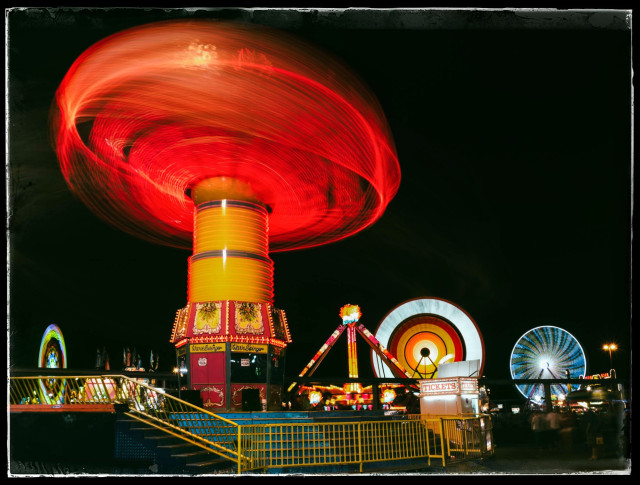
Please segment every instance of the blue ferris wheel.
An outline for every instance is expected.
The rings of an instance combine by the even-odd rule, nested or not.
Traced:
[[[532,329],[525,333],[516,343],[511,353],[510,364],[511,375],[513,379],[555,379],[578,378],[586,374],[586,358],[583,350],[576,338],[564,329],[554,326],[541,326]],[[517,384],[516,386],[521,394],[528,399],[535,399],[544,397],[544,384]],[[555,383],[550,386],[551,394],[559,395],[568,393],[567,385],[560,383]]]

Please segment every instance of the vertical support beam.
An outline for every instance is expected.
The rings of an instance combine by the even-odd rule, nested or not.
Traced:
[[[264,411],[268,411],[269,405],[271,401],[271,376],[272,372],[271,371],[272,363],[273,349],[272,345],[267,345],[266,360],[266,377],[265,394],[266,402],[264,407]]]
[[[226,368],[225,381],[225,394],[224,399],[225,405],[227,410],[231,410],[232,403],[231,376],[231,346],[228,342],[225,349],[225,364]]]
[[[376,382],[375,381],[372,385],[373,405],[373,410],[379,410],[380,406],[380,385]]]
[[[349,378],[358,378],[357,350],[356,337],[356,331],[353,325],[348,325],[347,328],[348,352],[348,362]],[[351,383],[349,387],[352,392],[358,392],[360,386],[356,383]]]
[[[544,386],[545,402],[546,412],[548,412],[552,411],[551,387],[551,384],[548,382],[544,382]]]

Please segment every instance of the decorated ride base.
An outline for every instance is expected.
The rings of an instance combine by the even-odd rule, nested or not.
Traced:
[[[228,300],[190,303],[177,312],[171,339],[176,348],[180,368],[186,369],[181,386],[187,389],[199,391],[203,406],[214,412],[221,410],[240,410],[253,411],[281,409],[285,347],[291,340],[284,311],[274,308],[270,303],[254,303]]]

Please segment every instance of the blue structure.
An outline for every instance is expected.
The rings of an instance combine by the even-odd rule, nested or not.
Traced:
[[[582,377],[586,374],[586,362],[585,353],[576,338],[564,329],[554,326],[541,326],[532,329],[525,333],[516,343],[511,353],[510,364],[511,375],[513,379],[574,379]],[[544,384],[517,384],[516,386],[523,396],[529,399],[535,399],[538,395],[541,400],[544,396]],[[565,384],[555,383],[550,386],[552,395],[568,394],[568,389]]]

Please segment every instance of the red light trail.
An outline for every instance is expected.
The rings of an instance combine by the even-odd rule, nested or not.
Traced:
[[[315,246],[345,238],[376,222],[399,188],[400,170],[391,134],[377,100],[354,74],[328,55],[288,35],[262,28],[209,21],[170,21],[141,26],[112,35],[89,48],[75,62],[57,90],[52,120],[55,146],[64,177],[74,193],[98,216],[128,233],[159,244],[190,249],[193,243],[194,205],[188,191],[205,179],[223,177],[240,181],[268,211],[269,250],[281,251]]]

